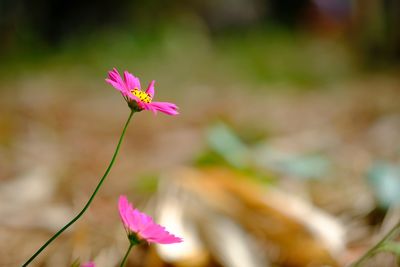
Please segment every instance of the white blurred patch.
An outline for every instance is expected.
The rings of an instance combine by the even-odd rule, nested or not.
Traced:
[[[256,241],[251,238],[240,225],[236,224],[231,218],[213,211],[202,202],[196,199],[175,187],[167,186],[166,190],[158,203],[158,207],[157,222],[166,227],[166,229],[175,235],[183,238],[184,242],[178,244],[164,245],[157,245],[156,248],[161,258],[167,262],[179,263],[180,266],[204,266],[209,258],[211,250],[213,255],[223,266],[230,267],[265,267],[269,266],[264,254],[257,245]]]
[[[266,267],[270,265],[260,257],[263,254],[261,250],[257,253],[257,247],[255,242],[238,224],[224,216],[213,216],[211,221],[207,226],[209,234],[212,239],[213,247],[216,253],[220,256],[220,260],[223,266],[236,267]]]
[[[36,227],[48,229],[55,231],[59,229],[72,215],[71,210],[67,205],[53,204],[49,203],[56,188],[56,184],[47,169],[38,167],[26,174],[16,178],[6,183],[0,184],[0,223],[4,225],[23,227]]]
[[[277,190],[269,189],[268,192],[268,197],[265,201],[270,205],[275,205],[277,209],[282,206],[282,203],[285,203],[285,208],[279,210],[283,213],[285,213],[289,216],[293,217],[307,227],[315,236],[321,240],[331,253],[337,255],[345,250],[345,230],[341,223],[336,219],[334,217],[323,211],[314,207],[304,200],[295,196]]]
[[[166,227],[166,229],[175,235],[183,238],[184,242],[175,244],[171,244],[167,246],[163,245],[157,245],[156,248],[160,255],[165,261],[170,262],[181,260],[197,258],[204,254],[205,249],[200,240],[194,225],[190,221],[186,221],[184,217],[183,205],[179,202],[177,198],[170,197],[166,197],[158,208],[158,213],[157,217],[160,224]]]

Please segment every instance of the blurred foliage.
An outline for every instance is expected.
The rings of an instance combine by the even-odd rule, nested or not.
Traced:
[[[249,164],[248,160],[249,152],[247,148],[229,127],[224,124],[219,123],[209,128],[207,135],[207,140],[210,147],[212,149],[220,155],[232,166],[236,168],[241,169],[245,168]]]
[[[295,1],[261,0],[175,1],[119,1],[111,5],[106,1],[48,1],[7,0],[0,2],[0,57],[3,63],[0,69],[4,79],[11,79],[21,73],[42,71],[63,73],[84,71],[98,75],[113,66],[124,68],[133,68],[140,73],[152,72],[173,84],[178,81],[183,86],[200,81],[214,84],[237,83],[241,81],[255,88],[264,83],[276,83],[282,85],[293,83],[302,87],[317,87],[324,83],[336,82],[355,74],[355,61],[364,66],[374,66],[384,65],[388,62],[398,62],[399,47],[398,14],[395,1],[371,1],[367,4],[357,0],[351,5],[347,0],[313,1],[309,0]]]
[[[71,267],[77,267],[81,266],[79,258],[75,260],[71,265]]]
[[[237,133],[231,126],[221,121],[212,124],[207,128],[205,138],[207,142],[207,146],[205,150],[200,153],[195,159],[194,165],[205,169],[216,166],[229,169],[242,177],[246,177],[264,184],[272,184],[276,179],[276,174],[275,174],[268,170],[261,170],[254,165],[254,152],[251,146],[254,142],[244,142],[242,136]]]
[[[159,174],[155,173],[146,173],[141,175],[137,176],[139,178],[134,180],[134,187],[135,191],[139,194],[149,195],[153,194],[157,191],[159,183]]]
[[[327,176],[330,165],[330,159],[321,153],[309,153],[295,154],[272,148],[266,140],[248,144],[242,141],[242,138],[233,129],[223,122],[219,122],[212,125],[207,129],[206,134],[207,143],[210,150],[200,155],[196,163],[200,165],[225,165],[237,170],[249,172],[258,177],[263,173],[274,172],[296,178],[305,179],[320,179]]]
[[[382,245],[379,249],[379,251],[383,251],[390,252],[394,254],[398,257],[400,257],[400,243],[392,242],[386,242],[386,243]]]
[[[379,207],[388,208],[392,206],[400,205],[400,166],[380,162],[373,165],[368,172],[367,176],[368,180],[377,199]]]
[[[337,41],[326,41],[292,33],[282,28],[256,29],[249,31],[238,31],[222,34],[212,40],[210,36],[199,21],[190,19],[176,22],[172,21],[156,28],[136,30],[132,32],[124,30],[113,30],[105,31],[100,34],[89,35],[82,39],[71,39],[55,52],[48,50],[32,53],[26,56],[22,54],[11,55],[6,64],[0,67],[4,77],[9,79],[29,70],[33,74],[41,71],[62,76],[72,72],[75,76],[78,72],[99,76],[112,66],[129,69],[134,69],[139,73],[149,73],[173,84],[183,87],[200,81],[205,84],[244,86],[257,89],[264,83],[275,83],[283,86],[293,83],[304,88],[317,86],[326,83],[336,82],[348,78],[354,71],[347,49]]]
[[[288,175],[292,177],[304,179],[320,179],[326,176],[328,170],[330,165],[329,159],[325,156],[321,154],[317,153],[302,154],[298,155],[277,150],[271,147],[268,144],[263,146],[257,150],[257,155],[256,160],[258,165],[264,168],[268,168],[275,171]]]
[[[261,184],[272,183],[314,200],[315,204],[345,220],[350,245],[343,261],[356,258],[365,247],[365,243],[375,238],[376,225],[367,221],[370,211],[379,211],[379,223],[387,219],[383,211],[400,203],[400,168],[388,161],[395,157],[394,144],[398,143],[398,77],[357,77],[366,69],[376,69],[397,66],[400,56],[400,9],[398,0],[187,0],[80,1],[20,0],[0,0],[0,85],[3,116],[0,120],[4,185],[12,189],[10,194],[3,194],[2,233],[5,241],[0,257],[2,262],[11,253],[19,259],[30,253],[34,244],[40,243],[43,236],[38,227],[47,233],[58,227],[59,222],[48,220],[45,213],[50,208],[68,217],[68,211],[52,204],[64,201],[72,212],[95,181],[94,170],[102,168],[118,128],[120,115],[128,110],[124,106],[112,108],[111,95],[102,78],[110,68],[129,69],[145,82],[155,78],[162,88],[157,94],[166,94],[182,108],[182,114],[177,121],[161,116],[147,122],[144,114],[134,122],[139,130],[131,132],[130,144],[115,174],[119,179],[109,179],[111,184],[104,189],[104,196],[113,196],[122,191],[132,195],[138,204],[159,190],[163,183],[156,172],[170,168],[185,165],[197,155],[195,172],[203,173],[205,179],[193,182],[193,193],[207,185],[218,188],[214,204],[221,204],[219,195],[230,194],[228,189],[243,193],[242,202],[254,197],[253,187],[245,188],[240,178],[255,180]],[[111,197],[105,197],[92,209],[98,222],[88,235],[97,238],[85,253],[81,248],[73,250],[89,257],[95,255],[103,247],[116,248],[108,236],[116,220],[110,215],[116,206]],[[267,88],[290,90],[324,88],[341,88],[336,91],[264,93]],[[229,179],[218,179],[218,175],[204,171],[211,165],[224,171]],[[265,231],[275,231],[268,223],[256,224],[252,217],[237,215],[241,219],[248,220],[248,225],[265,225]],[[285,234],[284,253],[298,234]],[[70,263],[73,259],[69,248],[58,249]],[[204,200],[212,200],[212,191],[200,190]],[[386,250],[398,253],[398,244],[390,244]],[[244,205],[244,214],[259,212]],[[372,164],[376,158],[387,159],[384,163]],[[364,175],[368,169],[367,178],[371,188],[365,186]],[[217,207],[228,208],[235,207],[229,202]],[[33,178],[34,188],[24,181]],[[285,201],[278,208],[290,208]],[[37,172],[36,165],[44,169],[44,173]],[[373,192],[376,202],[372,201],[369,189]],[[228,198],[238,203],[235,194]],[[317,222],[306,214],[301,217]],[[303,140],[302,134],[313,133]],[[81,92],[90,89],[99,90],[94,92]],[[330,233],[332,228],[322,227]],[[15,228],[14,222],[23,225]],[[56,215],[63,223],[64,217]],[[314,183],[309,179],[321,179]]]

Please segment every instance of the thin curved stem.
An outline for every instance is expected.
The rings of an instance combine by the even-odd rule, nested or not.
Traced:
[[[124,267],[126,263],[126,261],[131,250],[135,244],[134,243],[130,243],[129,247],[120,265],[120,267]]]
[[[62,233],[73,224],[83,215],[90,205],[103,183],[105,179],[108,175],[115,161],[116,157],[118,153],[127,128],[132,117],[134,112],[132,109],[126,122],[122,132],[118,143],[109,165],[106,170],[99,182],[93,193],[84,207],[75,217],[55,234],[43,245],[22,265],[24,267],[31,263],[44,249]]]
[[[371,248],[361,257],[355,262],[350,265],[349,267],[359,267],[363,263],[369,258],[376,254],[380,247],[385,244],[385,242],[391,239],[396,235],[399,230],[400,232],[400,222],[399,222],[377,243]]]

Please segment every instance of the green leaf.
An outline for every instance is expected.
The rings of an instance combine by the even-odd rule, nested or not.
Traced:
[[[244,143],[240,139],[226,124],[222,123],[217,123],[207,130],[207,141],[210,148],[225,159],[232,166],[237,168],[242,169],[248,166],[248,149]]]
[[[75,259],[73,263],[72,262],[71,267],[80,267],[81,263],[80,265],[80,259],[78,258],[76,259]]]
[[[386,242],[380,247],[376,249],[379,251],[383,251],[390,252],[394,254],[398,257],[400,257],[400,243],[394,242]]]

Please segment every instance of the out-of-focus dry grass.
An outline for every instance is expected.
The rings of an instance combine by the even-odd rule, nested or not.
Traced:
[[[188,88],[169,96],[168,89],[159,84],[160,100],[175,102],[181,107],[181,116],[169,117],[161,114],[155,117],[148,112],[136,113],[130,126],[116,164],[90,209],[74,227],[54,242],[35,262],[34,266],[66,266],[79,256],[83,261],[94,257],[103,266],[111,266],[120,260],[126,248],[127,242],[115,205],[119,194],[127,194],[132,201],[152,213],[151,205],[145,205],[152,193],[143,189],[144,174],[164,174],[183,166],[191,166],[194,159],[205,147],[204,129],[212,122],[222,118],[238,130],[260,132],[274,148],[293,153],[322,151],[330,158],[332,167],[327,179],[310,182],[292,179],[278,174],[278,188],[308,199],[340,220],[347,231],[348,249],[336,256],[337,263],[343,264],[355,259],[374,241],[381,224],[372,225],[370,219],[376,205],[364,178],[366,171],[377,158],[398,162],[398,145],[400,138],[400,84],[398,78],[386,76],[365,78],[322,90],[301,92],[294,90],[250,90],[232,87],[220,88],[201,86]],[[46,77],[24,77],[0,85],[0,115],[0,266],[18,266],[58,229],[81,209],[108,164],[123,124],[130,111],[119,94],[107,85],[96,81],[90,91],[85,89],[91,81],[72,81]],[[152,260],[140,261],[149,249],[141,248],[131,254],[129,266],[143,266]],[[394,266],[391,257],[380,259],[380,266]]]

